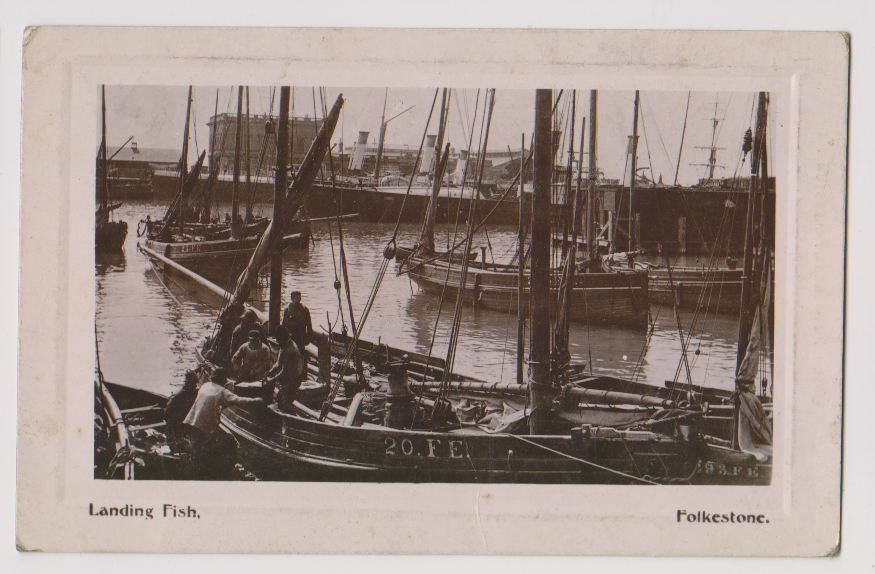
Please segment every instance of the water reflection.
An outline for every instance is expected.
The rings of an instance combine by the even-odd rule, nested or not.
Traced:
[[[101,347],[101,364],[107,379],[165,393],[181,382],[184,371],[195,363],[195,348],[212,329],[220,300],[211,293],[173,275],[154,272],[146,257],[136,250],[136,233],[129,234],[123,255],[99,257],[96,264],[96,295],[98,334]],[[572,324],[571,350],[575,363],[587,363],[594,373],[616,375],[657,385],[674,378],[681,361],[681,341],[672,309],[654,306],[650,311],[654,322],[652,331]],[[364,338],[428,354],[434,332],[433,356],[445,358],[455,299],[446,297],[436,330],[439,298],[421,291],[407,276],[396,276],[393,262],[385,276],[364,331]],[[345,291],[341,291],[343,318],[339,315],[338,294],[334,287],[335,278],[341,276],[337,226],[315,224],[310,249],[288,249],[284,255],[283,278],[284,305],[291,290],[300,290],[313,318],[314,328],[321,330],[349,322]],[[486,309],[472,310],[470,303],[464,306],[456,366],[457,371],[488,380],[510,382],[515,379],[516,327],[515,308],[508,314]],[[679,318],[685,335],[694,325],[688,356],[694,383],[730,388],[735,364],[737,319],[729,315],[698,317],[684,311]],[[363,309],[394,225],[344,222],[343,229],[353,308],[357,318]],[[159,218],[165,209],[161,203],[127,203],[116,213],[128,222],[131,230],[148,214]],[[489,230],[489,241],[496,259],[508,258],[514,249],[515,229],[506,227]],[[246,260],[196,269],[222,286],[230,287]],[[398,231],[398,244],[411,244],[419,233],[417,225],[402,225]],[[255,305],[264,308],[269,293],[263,277],[252,296]],[[453,232],[451,226],[438,226],[437,237],[441,245]],[[270,213],[269,207],[259,205],[261,213]]]

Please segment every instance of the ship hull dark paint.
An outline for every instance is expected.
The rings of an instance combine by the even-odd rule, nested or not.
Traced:
[[[725,268],[708,270],[702,267],[673,266],[670,275],[665,267],[636,264],[635,269],[646,269],[649,275],[649,294],[651,303],[656,305],[675,306],[682,309],[699,310],[704,313],[738,314],[740,307],[742,280],[742,270]],[[629,270],[628,264],[617,268]]]
[[[744,218],[747,202],[747,191],[720,188],[638,187],[633,195],[633,221],[637,217],[641,224],[632,248],[654,253],[661,249],[671,254],[709,255],[716,244],[723,251],[738,255],[744,242]],[[358,214],[361,221],[395,223],[401,214],[401,222],[420,223],[428,201],[428,194],[410,194],[404,204],[404,193],[380,191],[363,181],[359,184],[345,182],[335,187],[326,182],[315,182],[307,204],[307,214],[312,217]],[[619,221],[615,221],[617,250],[626,250],[628,246],[628,190],[616,186],[600,185],[597,194],[602,207],[619,213]],[[476,217],[479,222],[495,207],[488,221],[493,225],[516,225],[518,221],[518,202],[513,191],[503,202],[496,201],[500,195],[500,185],[479,199]],[[467,219],[470,199],[464,198],[460,209],[457,199],[441,196],[438,202],[437,223],[454,224],[458,210],[461,223]],[[156,198],[171,198],[178,190],[178,177],[155,173],[153,183]],[[273,179],[265,179],[255,184],[255,201],[270,202],[273,196]],[[229,201],[233,184],[230,180],[217,180],[214,197],[221,201]],[[554,204],[553,219],[558,219],[560,208]],[[527,198],[527,210],[531,201]]]
[[[573,459],[598,460],[599,465],[623,473],[651,473],[656,479],[668,471],[673,476],[687,475],[696,461],[689,458],[690,448],[674,440],[651,433],[641,433],[641,440],[619,435],[609,437],[535,436],[456,432],[430,432],[344,426],[280,412],[274,409],[250,410],[239,406],[223,410],[222,421],[238,441],[243,464],[265,480],[366,481],[391,482],[467,482],[580,483],[630,483],[641,482]],[[558,456],[552,451],[561,452],[569,456]]]
[[[123,221],[111,221],[96,226],[95,231],[95,249],[99,252],[117,252],[122,251],[125,240],[127,236],[127,223]]]

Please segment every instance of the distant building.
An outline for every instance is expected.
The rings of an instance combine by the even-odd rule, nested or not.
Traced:
[[[240,175],[244,175],[249,164],[251,174],[255,176],[261,159],[260,175],[272,177],[276,163],[276,131],[278,119],[274,116],[262,114],[249,116],[249,136],[248,155],[246,151],[246,132],[241,133],[240,150]],[[209,162],[218,162],[221,174],[233,174],[237,118],[236,114],[223,113],[212,117],[208,123],[210,142],[214,157]],[[293,164],[301,164],[322,123],[321,119],[317,120],[307,117],[297,117],[289,119],[290,149]],[[244,130],[247,121],[244,116],[241,120]]]

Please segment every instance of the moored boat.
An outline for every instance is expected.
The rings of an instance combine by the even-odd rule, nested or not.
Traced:
[[[536,97],[535,193],[531,263],[519,270],[529,276],[529,371],[523,384],[500,385],[467,377],[454,371],[454,351],[458,337],[462,292],[457,292],[453,329],[445,360],[365,341],[361,335],[381,280],[395,251],[395,234],[389,240],[369,298],[349,336],[327,333],[312,338],[304,381],[290,404],[261,407],[226,407],[221,420],[240,443],[240,456],[262,476],[271,479],[496,482],[626,483],[671,484],[691,482],[745,484],[769,483],[772,457],[764,452],[751,453],[750,430],[771,422],[753,419],[758,403],[743,389],[732,395],[677,382],[657,387],[609,377],[583,376],[581,367],[562,360],[568,348],[550,347],[568,328],[558,319],[554,326],[555,307],[566,308],[574,281],[569,280],[569,263],[564,266],[558,297],[551,292],[549,254],[549,151],[550,91],[540,91]],[[265,232],[231,294],[201,278],[197,280],[220,296],[224,303],[214,335],[205,342],[198,369],[204,378],[225,359],[215,353],[244,307],[260,270],[271,260],[271,288],[268,324],[271,335],[276,333],[281,280],[276,243],[283,233],[283,218],[275,218]],[[307,173],[314,174],[325,152],[342,103],[337,100],[307,158]],[[272,397],[273,389],[258,382],[236,383],[237,393]],[[308,178],[299,176],[284,196],[284,203],[299,199]],[[472,222],[462,254],[471,251]],[[164,257],[164,263],[186,273],[178,264]],[[518,353],[518,363],[522,366],[525,354]],[[274,209],[285,214],[279,202]]]
[[[122,250],[127,234],[127,222],[120,220],[116,221],[112,220],[112,212],[119,207],[122,203],[112,203],[110,199],[110,183],[108,175],[108,169],[106,133],[106,119],[105,86],[101,86],[101,102],[102,136],[97,161],[97,173],[96,180],[97,202],[98,206],[95,213],[95,251],[100,252],[118,252]]]

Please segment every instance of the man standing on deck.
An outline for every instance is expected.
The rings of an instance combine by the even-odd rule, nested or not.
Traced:
[[[291,339],[295,344],[302,357],[306,357],[306,346],[310,341],[312,334],[312,324],[309,309],[301,303],[301,291],[292,291],[291,296],[291,302],[284,312],[283,317],[282,324]]]
[[[233,371],[240,381],[244,382],[261,381],[271,366],[271,355],[269,347],[262,340],[261,330],[254,328],[248,332],[248,341],[239,347],[233,356],[231,363]]]
[[[277,403],[281,410],[290,412],[298,389],[305,378],[306,372],[306,364],[294,341],[292,341],[284,327],[280,326],[276,332],[275,337],[280,346],[280,350],[274,365],[267,374],[268,385],[272,387],[278,385]]]

